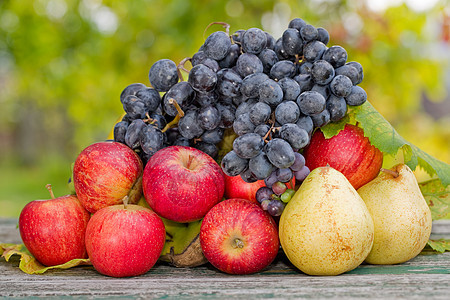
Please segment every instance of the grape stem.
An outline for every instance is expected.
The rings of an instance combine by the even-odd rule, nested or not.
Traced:
[[[267,143],[268,143],[268,138],[270,141],[271,137],[271,132],[275,131],[274,130],[275,120],[275,116],[274,111],[271,116],[271,119],[268,121],[271,123],[271,127],[270,128],[266,134],[263,138],[264,142]]]
[[[178,114],[177,114],[174,119],[170,122],[161,130],[164,133],[165,132],[172,127],[177,124],[180,119],[180,115]]]
[[[189,61],[191,62],[192,57],[187,57],[180,61],[180,62],[177,66],[177,72],[180,79],[180,81],[184,81],[184,79],[182,75],[181,70],[186,71],[184,72],[189,73],[189,69],[188,71],[185,67],[186,62]]]
[[[224,22],[213,22],[209,24],[205,29],[203,34],[203,38],[205,39],[205,35],[207,30],[213,25],[222,25],[225,29],[226,34],[229,36],[229,32],[230,26],[228,23]]]
[[[152,119],[149,115],[148,111],[146,114],[146,119],[142,120],[145,122],[149,124],[153,124],[157,122],[157,120],[156,119]]]
[[[179,105],[175,99],[171,98],[168,100],[169,104],[170,104],[174,105],[177,111],[179,116],[182,117],[185,115],[184,112]]]

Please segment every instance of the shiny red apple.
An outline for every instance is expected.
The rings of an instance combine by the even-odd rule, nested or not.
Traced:
[[[146,200],[151,208],[160,216],[176,222],[189,222],[203,218],[210,208],[211,208],[222,199],[224,192],[224,179],[222,171],[220,167],[209,155],[195,148],[182,146],[170,146],[160,150],[150,158],[144,170],[143,179],[143,192]]]
[[[74,259],[78,259],[87,258],[85,243],[85,232],[90,216],[75,195],[66,195],[61,197],[55,198],[51,189],[50,185],[47,185],[53,199],[45,200],[37,200],[29,202],[23,209],[19,218],[19,230],[23,243],[33,256],[42,264],[46,266],[52,266],[62,264]]]
[[[102,274],[114,277],[125,277],[142,275],[150,270],[154,265],[158,259],[162,251],[165,240],[165,230],[164,223],[158,215],[149,209],[136,205],[115,205],[102,208],[94,214],[88,224],[86,232],[86,246],[89,258],[96,270]]]
[[[271,216],[258,205],[248,200],[242,199],[229,199],[221,202],[216,205],[207,213],[202,222],[200,233],[200,241],[203,253],[210,263],[218,269],[226,273],[233,274],[249,274],[258,272],[270,265],[277,255],[279,248],[279,243],[277,226]]]
[[[101,208],[122,203],[124,197],[128,196],[129,203],[137,203],[142,195],[142,179],[143,165],[141,160],[136,153],[124,144],[116,142],[99,142],[86,147],[78,156],[74,164],[73,173],[73,180],[76,193],[80,201],[89,212],[94,213]]]
[[[310,143],[305,150],[304,155],[307,165],[311,171],[316,168],[328,165],[344,174],[355,189],[357,189],[373,179],[378,175],[383,161],[383,156],[382,152],[371,144],[368,138],[364,136],[363,129],[354,125],[347,124],[344,129],[334,136],[326,140],[321,130],[316,130],[312,136]]]
[[[225,181],[225,199],[237,198],[246,199],[251,201],[255,203],[258,203],[256,199],[256,191],[261,187],[265,186],[264,180],[259,180],[255,182],[251,183],[246,182],[239,176],[229,176],[224,173]]]

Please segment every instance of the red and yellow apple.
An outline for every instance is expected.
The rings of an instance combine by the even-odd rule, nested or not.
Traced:
[[[345,128],[336,135],[326,140],[320,129],[316,130],[312,136],[310,143],[305,150],[304,155],[307,165],[311,171],[318,167],[323,167],[328,165],[342,173],[356,189],[367,183],[373,179],[378,175],[383,162],[383,156],[382,152],[371,144],[368,138],[364,136],[363,129],[354,125],[346,124]]]
[[[141,160],[136,153],[124,144],[116,142],[99,142],[86,147],[78,156],[74,164],[73,173],[73,178],[74,186],[77,196],[83,205],[89,212],[94,213],[101,208],[122,203],[124,197],[128,195],[128,202],[131,204],[138,202],[142,194],[142,181],[143,165]]]

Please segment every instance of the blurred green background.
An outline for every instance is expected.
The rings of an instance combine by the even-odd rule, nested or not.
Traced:
[[[209,33],[223,29],[219,26],[205,30],[208,24],[217,20],[231,24],[231,31],[259,27],[279,38],[292,18],[299,17],[316,26],[326,28],[332,36],[329,45],[338,44],[348,49],[349,59],[359,61],[364,67],[365,77],[361,86],[366,89],[371,103],[397,130],[407,140],[444,162],[450,163],[450,6],[448,1],[388,0],[341,1],[337,0],[285,1],[251,0],[188,1],[184,0],[164,1],[141,0],[129,1],[73,0],[50,0],[14,1],[2,0],[0,4],[0,216],[17,217],[25,204],[32,200],[50,198],[44,185],[51,183],[57,196],[69,193],[67,181],[71,174],[71,165],[80,151],[93,142],[104,140],[123,110],[119,99],[120,92],[130,83],[141,82],[148,85],[148,71],[154,62],[163,58],[169,58],[176,62],[194,54]],[[420,181],[428,178],[420,170],[416,174]]]

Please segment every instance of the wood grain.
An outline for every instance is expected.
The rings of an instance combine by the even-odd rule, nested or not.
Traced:
[[[270,267],[257,274],[242,276],[234,276],[221,273],[208,264],[200,267],[192,268],[176,268],[163,264],[158,264],[143,276],[128,278],[111,278],[99,274],[91,267],[78,267],[67,270],[54,270],[41,275],[27,275],[18,269],[18,259],[8,262],[0,258],[0,297],[51,297],[60,298],[70,296],[81,298],[125,298],[129,299],[144,298],[183,299],[191,298],[200,299],[234,298],[245,299],[274,298],[278,299],[301,298],[321,298],[342,299],[357,298],[380,299],[450,299],[450,253],[439,254],[429,251],[425,251],[420,255],[405,264],[386,266],[362,265],[356,269],[343,275],[330,277],[315,277],[306,275],[296,270],[281,253]],[[0,243],[20,243],[20,236],[16,227],[17,219],[0,219]],[[450,221],[439,223],[438,235],[450,237]]]

